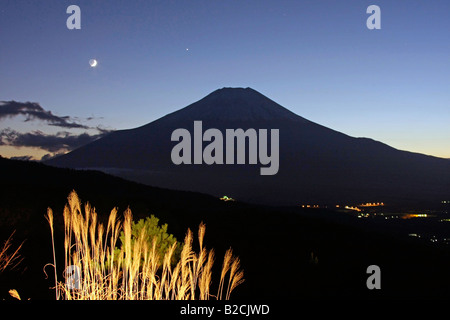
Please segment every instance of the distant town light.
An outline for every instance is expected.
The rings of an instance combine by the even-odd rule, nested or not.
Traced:
[[[318,209],[316,208],[321,208],[321,206],[316,204],[317,205],[306,204],[302,204],[301,207],[304,208],[314,208]],[[328,206],[322,206],[325,208]]]
[[[225,195],[225,197],[224,195],[221,199],[220,197],[220,200],[228,202],[226,201],[234,201],[236,200],[232,198]]]
[[[369,203],[360,204],[359,206],[364,207],[369,207],[384,206],[384,203],[382,202],[375,202],[371,203],[367,202]]]
[[[360,212],[362,210],[360,209],[359,208],[355,206],[356,207],[350,206],[345,206],[345,209],[352,210]]]
[[[403,219],[420,218],[424,218],[428,217],[428,214],[406,214],[401,217]]]

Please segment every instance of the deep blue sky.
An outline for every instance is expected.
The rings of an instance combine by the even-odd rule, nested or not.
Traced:
[[[2,0],[0,4],[0,101],[36,102],[56,115],[84,118],[94,116],[105,127],[120,129],[140,126],[187,105],[222,87],[251,87],[305,118],[353,136],[365,136],[384,142],[396,148],[450,158],[450,2],[446,0],[371,1],[359,0],[332,1],[318,0],[303,1],[263,0],[186,0],[100,1],[62,0],[40,1]],[[366,9],[371,3],[381,7],[381,30],[368,30]],[[76,3],[81,9],[81,30],[68,30],[66,7]],[[0,127],[23,128],[27,123],[2,119]],[[98,68],[89,68],[88,60],[96,57],[99,63]]]

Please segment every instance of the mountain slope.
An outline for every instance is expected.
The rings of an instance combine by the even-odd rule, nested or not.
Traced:
[[[450,161],[443,159],[398,150],[379,142],[365,138],[354,138],[312,122],[295,114],[254,90],[249,88],[223,88],[188,106],[139,128],[118,131],[63,156],[47,161],[50,165],[74,168],[95,168],[147,184],[169,188],[205,192],[218,196],[225,194],[247,201],[274,204],[325,203],[331,204],[347,202],[376,201],[399,203],[437,202],[450,193]],[[178,128],[186,128],[193,138],[193,124],[195,120],[202,120],[203,132],[209,128],[216,128],[223,132],[227,129],[279,129],[279,172],[272,176],[260,176],[259,171],[261,164],[251,165],[174,165],[171,159],[171,150],[178,142],[171,141],[171,133]],[[203,141],[203,147],[210,143]]]

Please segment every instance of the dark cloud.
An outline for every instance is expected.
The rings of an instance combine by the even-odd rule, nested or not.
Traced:
[[[23,133],[10,128],[0,130],[0,146],[31,147],[42,149],[50,153],[43,156],[41,160],[47,160],[53,157],[73,150],[91,142],[113,131],[100,125],[96,127],[84,125],[78,122],[89,121],[100,118],[92,116],[85,119],[81,119],[77,117],[63,116],[56,116],[50,111],[46,110],[37,103],[31,102],[0,101],[0,120],[7,118],[12,118],[18,116],[25,116],[25,122],[37,120],[44,121],[49,125],[63,128],[69,131],[61,131],[54,134],[45,133],[41,131],[35,131]],[[86,129],[86,132],[80,134],[68,132],[72,129]],[[32,158],[26,156],[21,158],[28,160]]]
[[[54,134],[46,134],[40,131],[34,131],[26,133],[21,133],[10,128],[0,130],[0,145],[4,145],[18,147],[34,147],[46,150],[52,153],[65,152],[72,150],[95,140],[107,134],[106,130],[98,134],[91,135],[87,133],[84,133],[77,135],[65,131]]]
[[[33,160],[33,157],[28,155],[24,155],[26,156],[14,156],[9,159],[14,160],[29,161],[31,161]]]
[[[0,120],[4,118],[13,117],[20,115],[24,115],[26,117],[25,122],[37,119],[47,122],[49,125],[61,127],[66,128],[76,128],[89,129],[89,127],[72,121],[72,118],[68,116],[57,116],[48,111],[41,107],[38,103],[32,102],[1,101],[0,102]]]

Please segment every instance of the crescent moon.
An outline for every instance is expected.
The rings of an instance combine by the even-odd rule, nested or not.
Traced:
[[[91,59],[90,58],[89,63],[92,68],[96,67],[98,63],[96,59]]]

